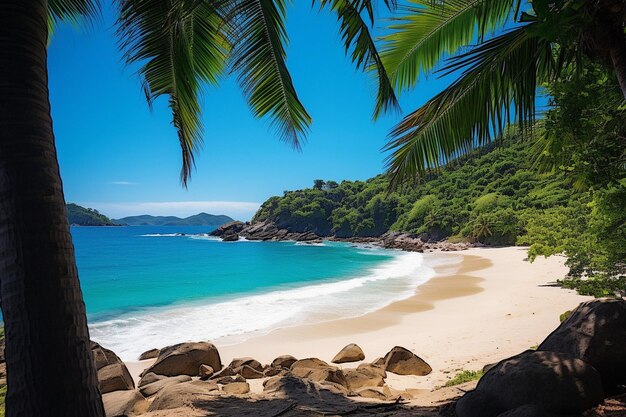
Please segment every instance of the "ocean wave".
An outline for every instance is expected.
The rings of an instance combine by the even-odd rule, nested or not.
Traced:
[[[278,290],[221,301],[208,300],[204,302],[151,309],[120,316],[115,319],[92,323],[90,329],[93,339],[114,351],[125,360],[136,360],[140,353],[148,349],[191,340],[218,340],[222,343],[236,343],[258,334],[266,333],[274,329],[310,323],[315,323],[350,317],[357,317],[413,295],[417,286],[434,276],[434,270],[424,263],[422,254],[417,253],[398,252],[393,259],[373,268],[362,276]]]
[[[181,233],[150,233],[152,234],[147,234],[139,235],[142,237],[177,237],[186,236],[185,234]]]

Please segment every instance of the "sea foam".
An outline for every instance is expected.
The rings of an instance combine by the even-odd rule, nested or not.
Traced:
[[[263,334],[275,329],[310,323],[318,323],[343,318],[357,317],[413,295],[417,287],[435,275],[434,270],[425,263],[421,253],[394,252],[393,259],[371,269],[361,276],[351,277],[340,280],[326,280],[317,284],[283,288],[272,291],[230,299],[208,299],[204,301],[149,309],[123,314],[113,319],[92,323],[90,327],[92,338],[115,352],[124,360],[136,360],[143,351],[186,341],[211,340],[226,344],[237,343],[259,334]]]

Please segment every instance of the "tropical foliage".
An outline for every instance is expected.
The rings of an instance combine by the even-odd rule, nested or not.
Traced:
[[[539,174],[528,157],[530,143],[511,137],[498,148],[492,145],[452,162],[437,175],[432,174],[421,180],[417,186],[392,192],[388,192],[389,180],[384,174],[366,181],[343,181],[339,183],[317,180],[314,188],[285,192],[282,197],[273,197],[265,202],[255,216],[255,220],[269,220],[295,231],[314,231],[322,235],[334,235],[340,237],[363,236],[377,236],[391,230],[420,234],[429,239],[458,238],[492,244],[514,244],[517,238],[526,234],[526,219],[529,213],[541,213],[559,207],[567,207],[570,201],[580,201],[585,205],[590,197],[575,192],[566,180],[564,173]]]
[[[392,83],[399,90],[412,89],[420,78],[429,73],[455,74],[458,79],[418,109],[410,113],[393,129],[387,148],[391,152],[387,161],[393,187],[423,175],[427,169],[436,169],[448,161],[486,144],[501,136],[506,126],[514,120],[526,137],[532,130],[536,114],[537,86],[543,83],[557,81],[571,72],[579,73],[584,56],[611,68],[620,82],[615,88],[626,96],[626,38],[624,34],[623,2],[610,0],[565,2],[504,0],[449,0],[443,1],[411,0],[400,16],[392,20],[381,56]]]

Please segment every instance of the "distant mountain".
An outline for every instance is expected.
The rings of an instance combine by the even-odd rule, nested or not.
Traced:
[[[185,218],[181,218],[173,216],[155,216],[147,215],[131,216],[113,220],[113,221],[123,225],[134,226],[214,226],[216,227],[234,220],[228,216],[222,215],[215,215],[204,213],[200,213]]]
[[[86,226],[116,226],[118,224],[96,210],[91,208],[86,208],[73,203],[67,204],[68,216],[68,220],[71,225]]]

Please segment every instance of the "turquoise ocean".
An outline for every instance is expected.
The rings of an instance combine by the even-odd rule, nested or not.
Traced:
[[[125,360],[136,360],[139,354],[148,349],[191,340],[211,340],[226,344],[235,343],[277,328],[363,315],[396,301],[412,296],[417,286],[434,276],[434,270],[424,263],[423,254],[387,250],[336,242],[309,245],[292,242],[257,242],[251,241],[223,242],[208,235],[209,229],[205,227],[71,227],[92,338],[114,351]]]

